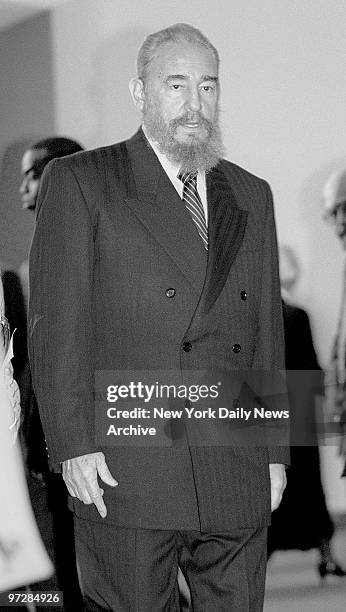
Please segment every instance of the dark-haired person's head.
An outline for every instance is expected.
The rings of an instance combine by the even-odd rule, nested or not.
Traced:
[[[31,145],[24,153],[21,164],[22,182],[19,190],[22,197],[22,203],[23,209],[35,211],[36,201],[39,189],[40,181],[45,166],[53,159],[66,156],[83,150],[83,147],[77,142],[71,139],[63,137],[50,137],[39,141]]]

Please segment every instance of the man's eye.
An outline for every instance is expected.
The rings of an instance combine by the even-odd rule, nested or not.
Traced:
[[[181,84],[171,84],[171,89],[176,90],[178,90],[183,87],[182,86]]]
[[[210,92],[214,90],[214,86],[212,85],[206,85],[202,86],[203,91],[208,92]]]

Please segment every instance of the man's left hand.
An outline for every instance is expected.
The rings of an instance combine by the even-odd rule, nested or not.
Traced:
[[[287,483],[285,466],[282,464],[278,464],[274,463],[269,465],[270,478],[271,486],[271,510],[272,512],[278,508],[280,504],[282,497],[283,493]]]

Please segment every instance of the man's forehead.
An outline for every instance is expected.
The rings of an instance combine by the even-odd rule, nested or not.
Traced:
[[[22,173],[25,173],[36,167],[36,165],[46,157],[47,157],[47,149],[42,149],[34,150],[30,149],[24,152],[21,165],[22,167]]]
[[[180,74],[184,75],[190,71],[196,70],[201,72],[201,74],[217,78],[218,74],[217,62],[215,57],[211,50],[199,44],[186,41],[180,43],[176,42],[169,42],[159,47],[156,54],[152,60],[149,71],[163,76],[167,76]]]

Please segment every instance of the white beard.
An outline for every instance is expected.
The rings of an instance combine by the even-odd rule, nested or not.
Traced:
[[[196,171],[207,172],[217,165],[223,155],[224,151],[218,119],[218,112],[213,122],[208,121],[198,112],[186,114],[182,117],[170,121],[167,126],[156,106],[152,104],[146,104],[143,113],[143,122],[148,136],[157,143],[159,149],[172,163],[179,164],[179,167],[185,172],[192,172]],[[206,133],[206,137],[202,139],[197,136],[192,135],[188,142],[179,142],[176,138],[176,131],[179,126],[187,123],[190,121],[199,121],[205,129]]]

